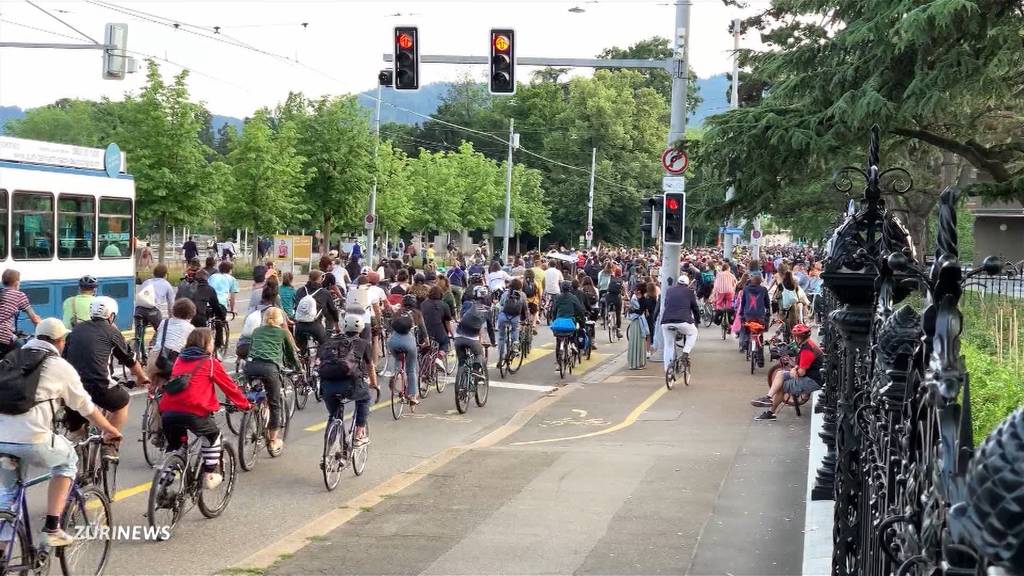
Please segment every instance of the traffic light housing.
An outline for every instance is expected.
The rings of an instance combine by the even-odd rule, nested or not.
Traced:
[[[679,245],[683,244],[685,220],[685,193],[674,192],[664,194],[664,212],[663,243],[667,245]]]
[[[509,95],[514,94],[516,89],[515,70],[515,32],[511,29],[492,29],[490,33],[490,71],[489,90],[491,94],[504,94]]]
[[[387,87],[392,87],[394,84],[394,71],[391,69],[387,69],[385,70],[381,70],[378,76],[378,82],[380,86]]]
[[[126,52],[126,45],[128,28],[126,24],[120,23],[111,23],[106,25],[105,34],[105,44],[114,48],[103,49],[103,79],[123,80],[129,70],[129,58]]]
[[[394,27],[394,72],[393,81],[395,90],[419,90],[419,70],[420,58],[418,40],[418,29],[414,27]]]

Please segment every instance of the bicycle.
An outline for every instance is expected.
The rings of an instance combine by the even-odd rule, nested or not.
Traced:
[[[59,523],[67,533],[79,537],[71,544],[55,550],[63,574],[67,576],[85,574],[101,574],[106,566],[111,546],[111,504],[106,495],[96,486],[83,486],[73,481]],[[11,506],[0,512],[0,543],[3,553],[0,557],[0,575],[15,574],[48,574],[54,550],[46,544],[35,545],[33,538],[36,533],[32,528],[27,495],[29,488],[49,481],[53,475],[47,473],[28,480],[23,479],[19,457],[0,453],[0,465],[17,468],[17,479],[9,494]],[[100,445],[102,438],[95,434],[76,446]]]
[[[616,323],[618,319],[615,307],[611,306],[605,305],[605,309],[604,324],[607,330],[609,343],[613,343],[619,339],[620,329]]]
[[[764,324],[758,321],[750,320],[743,325],[747,328],[749,335],[749,342],[746,357],[750,364],[750,373],[753,374],[758,366],[763,366],[764,362],[764,355],[763,350],[764,346],[763,339],[763,333],[766,329]]]
[[[218,471],[224,479],[216,489],[209,490],[204,487],[202,457],[199,437],[193,437],[187,445],[165,455],[163,461],[154,474],[148,497],[147,517],[149,526],[157,530],[157,540],[167,540],[179,520],[196,504],[204,517],[212,519],[221,515],[230,501],[237,475],[235,448],[229,443],[221,443],[220,467]],[[218,497],[212,498],[214,493],[220,493]]]
[[[501,337],[504,343],[504,353],[500,355],[497,361],[497,365],[501,378],[507,374],[515,374],[523,364],[523,354],[513,346],[512,329],[512,322],[506,321],[503,327]],[[522,332],[530,330],[521,328],[520,342],[522,338]]]
[[[532,322],[530,325],[525,327],[521,326],[520,333],[520,356],[523,358],[529,356],[532,350],[533,330]]]
[[[359,446],[354,446],[355,415],[353,414],[350,426],[345,426],[345,407],[351,401],[336,394],[339,404],[338,409],[330,415],[324,437],[324,446],[320,466],[327,491],[333,491],[339,483],[342,469],[351,461],[353,471],[356,476],[363,474],[368,456],[368,444],[364,443]]]
[[[720,314],[720,323],[722,340],[726,340],[729,332],[732,325],[735,311],[731,308],[726,308],[718,311],[717,313]]]
[[[257,461],[260,448],[265,448],[269,456],[273,458],[280,456],[283,450],[273,450],[267,441],[266,434],[269,423],[270,411],[265,385],[261,378],[250,378],[243,389],[253,409],[243,412],[239,427],[237,451],[241,468],[246,471],[252,471]],[[281,417],[283,421],[280,433],[283,439],[287,437],[290,421],[287,406],[282,404]],[[284,400],[283,389],[282,400]]]
[[[699,308],[703,324],[705,328],[709,328],[714,323],[715,311],[711,304],[706,297],[699,301]]]
[[[244,366],[246,361],[239,357],[236,361],[236,368],[233,374],[233,379],[238,387],[242,390],[245,391],[249,380],[244,376]],[[237,436],[241,428],[241,413],[236,411],[225,411],[225,421],[231,433]]]
[[[767,382],[769,390],[776,374],[780,370],[792,370],[796,365],[796,358],[798,351],[794,348],[795,344],[788,339],[787,335],[780,330],[772,338],[769,343],[770,358],[779,362],[768,371]],[[804,395],[796,396],[783,392],[783,403],[794,407],[797,417],[802,416],[800,406],[807,403],[810,399],[810,395]]]
[[[555,334],[556,338],[555,347],[556,365],[559,372],[560,378],[564,378],[566,373],[571,373],[575,362],[575,358],[578,357],[578,351],[574,351],[572,341],[575,337],[575,332],[559,332]]]
[[[318,344],[313,340],[309,340],[304,351],[300,351],[298,357],[300,368],[297,373],[298,377],[294,380],[296,408],[300,411],[304,409],[308,401],[310,394],[314,395],[317,404],[322,400],[320,388],[318,365]]]
[[[488,347],[485,346],[484,358],[479,363],[475,361],[474,355],[467,351],[457,367],[455,383],[455,400],[456,408],[459,414],[465,414],[468,410],[470,393],[473,393],[478,407],[482,407],[486,404],[489,393],[489,374],[487,368],[487,353]]]
[[[419,356],[419,373],[420,397],[425,398],[427,394],[423,390],[433,384],[438,394],[443,393],[447,384],[447,378],[451,373],[449,354],[441,351],[437,342],[431,338],[429,350]],[[438,362],[442,363],[440,368]]]
[[[675,326],[667,326],[668,330],[674,333],[673,352],[673,361],[667,368],[665,375],[665,382],[667,390],[672,390],[681,372],[683,378],[683,382],[685,386],[689,386],[691,377],[691,369],[689,357],[681,353],[686,343],[687,336]]]
[[[157,424],[160,417],[158,411],[159,395],[147,392],[146,406],[143,413],[141,421],[141,437],[139,441],[142,443],[143,453],[146,463],[151,467],[156,464],[157,449],[162,451],[166,444],[166,440],[163,435],[162,430]]]
[[[404,406],[410,403],[410,412],[415,411],[407,396],[406,356],[405,352],[396,352],[396,369],[390,378],[389,385],[391,396],[390,402],[392,415],[395,420],[399,420],[402,416],[404,412]]]
[[[217,359],[222,361],[227,358],[230,338],[230,322],[234,320],[236,316],[236,312],[228,311],[225,319],[221,319],[214,316],[209,317],[208,326],[213,332],[215,336],[215,341],[220,341],[214,350],[214,354]]]
[[[104,442],[98,441],[86,441],[76,444],[75,448],[79,461],[79,468],[77,478],[78,484],[83,487],[95,486],[101,489],[103,494],[112,502],[116,493],[118,460],[110,460],[103,458],[101,447]],[[94,425],[88,424],[88,431],[89,439],[96,437],[102,438]]]

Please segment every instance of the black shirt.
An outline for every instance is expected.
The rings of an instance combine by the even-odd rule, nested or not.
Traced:
[[[195,242],[191,240],[184,242],[183,249],[184,255],[186,260],[189,260],[198,256],[198,250],[197,246]]]
[[[112,356],[129,369],[135,366],[136,362],[129,346],[121,333],[105,319],[92,319],[77,323],[73,328],[64,353],[65,359],[75,368],[84,384],[102,387],[111,387],[110,360]]]
[[[450,308],[441,300],[428,299],[422,304],[420,308],[428,335],[435,340],[442,341],[447,338],[446,324],[453,319]]]
[[[196,314],[192,320],[193,326],[200,327],[206,327],[211,316],[222,320],[226,318],[226,309],[219,301],[216,291],[204,280],[197,280],[193,294],[191,298],[196,307]]]

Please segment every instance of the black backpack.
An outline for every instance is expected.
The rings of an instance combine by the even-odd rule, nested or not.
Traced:
[[[351,337],[341,335],[329,339],[320,347],[319,356],[319,374],[321,379],[332,380],[346,380],[362,376],[360,355],[357,354],[357,345],[358,335]]]
[[[403,335],[411,333],[414,323],[411,312],[403,311],[391,320],[391,328],[395,333]]]
[[[623,285],[621,279],[614,276],[610,281],[607,290],[609,294],[617,295],[621,295]]]
[[[538,291],[535,280],[531,279],[527,279],[524,286],[524,292],[528,298],[532,298],[536,296]]]
[[[463,314],[458,325],[459,331],[468,334],[478,334],[483,327],[487,322],[486,313],[482,313],[475,305],[469,310]]]
[[[176,300],[184,298],[190,300],[194,300],[197,286],[197,281],[194,280],[182,279],[177,289],[175,297]]]
[[[51,351],[35,348],[18,348],[8,353],[0,362],[0,413],[10,415],[19,415],[28,412],[36,403],[35,399],[41,373],[42,364],[48,357],[56,355]]]
[[[523,301],[518,291],[510,290],[506,298],[502,310],[507,318],[513,318],[521,316],[523,305]]]

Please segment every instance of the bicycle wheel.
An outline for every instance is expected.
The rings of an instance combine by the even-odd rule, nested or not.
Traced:
[[[293,382],[286,382],[285,386],[282,389],[282,399],[283,405],[286,410],[284,412],[287,416],[284,426],[286,436],[289,423],[292,419],[297,408],[297,388]]]
[[[166,456],[163,462],[156,471],[149,492],[147,518],[149,526],[158,530],[157,540],[164,540],[170,537],[170,533],[180,519],[186,494],[186,463],[179,453],[171,453]]]
[[[515,374],[521,367],[523,363],[523,356],[524,356],[522,344],[520,344],[520,349],[518,353],[513,351],[511,359],[507,366],[507,369],[510,374]],[[529,329],[523,329],[527,331]]]
[[[759,349],[753,339],[751,341],[751,350],[749,354],[750,368],[750,373],[754,374],[757,364],[757,356]]]
[[[665,374],[665,385],[668,390],[672,390],[676,379],[675,368],[676,370],[675,361],[673,361],[667,368]]]
[[[499,373],[502,378],[505,376],[507,368],[506,363],[510,361],[509,359],[510,353],[507,347],[504,355],[498,355],[497,366]],[[506,341],[506,347],[508,344]]]
[[[436,372],[436,368],[432,364],[432,360],[428,354],[421,358],[419,374],[418,387],[417,391],[419,398],[424,399],[428,396],[430,387],[433,382],[433,378]]]
[[[566,353],[564,345],[564,338],[558,338],[556,341],[556,363],[560,378],[564,378],[566,370]]]
[[[153,438],[150,431],[150,422],[153,412],[156,408],[155,401],[151,399],[147,399],[146,407],[142,416],[141,425],[141,439],[144,458],[148,466],[152,467],[156,463],[156,459],[158,455],[157,448],[152,442]]]
[[[443,373],[437,374],[435,380],[435,388],[438,393],[443,393],[446,388],[448,382],[448,378],[452,375],[451,354],[442,352],[443,356],[438,355],[442,359],[443,367]]]
[[[255,406],[252,410],[244,412],[240,421],[238,437],[238,449],[239,463],[243,471],[249,471],[253,469],[257,461],[259,448],[261,430],[254,411],[262,409],[262,404]]]
[[[705,301],[701,308],[701,313],[703,317],[702,321],[705,328],[710,327],[713,323],[714,317],[714,313],[709,304]]]
[[[230,327],[229,322],[225,321],[221,324],[223,336],[221,345],[218,351],[219,352],[218,356],[222,361],[228,356],[230,337]]]
[[[394,419],[398,420],[402,417],[404,410],[404,392],[406,388],[406,376],[403,370],[394,374],[390,380],[391,400],[391,411]]]
[[[485,365],[483,372],[483,378],[476,383],[475,394],[475,402],[478,407],[482,407],[486,405],[489,393],[489,374]]]
[[[217,471],[223,475],[223,482],[214,490],[208,490],[204,487],[200,486],[198,505],[201,513],[207,518],[214,518],[222,514],[231,498],[237,474],[237,459],[233,445],[222,443],[222,449],[219,469]]]
[[[344,462],[344,453],[342,437],[344,434],[342,421],[332,416],[325,431],[323,451],[320,465],[325,486],[328,491],[333,491],[339,483]]]
[[[389,366],[390,356],[386,347],[386,341],[383,335],[374,336],[374,341],[376,352],[375,370],[378,376],[383,375],[386,373]]]
[[[77,538],[71,545],[57,549],[57,553],[62,571],[65,576],[94,575],[102,574],[108,559],[112,543],[111,536],[111,506],[104,494],[94,487],[80,488],[77,494],[71,497],[62,515],[61,524],[68,533],[74,535],[79,532],[95,536],[91,538]]]
[[[353,473],[357,476],[361,476],[364,471],[368,457],[368,444],[363,444],[362,446],[351,448],[351,460]],[[349,438],[354,441],[355,420],[353,415],[352,425],[349,432]]]
[[[609,343],[614,343],[615,330],[614,323],[614,316],[612,312],[609,312],[606,316],[604,322],[606,329],[608,337]]]
[[[111,461],[101,458],[101,473],[102,477],[103,491],[109,500],[113,501],[115,495],[117,490],[117,482],[118,460]]]
[[[683,381],[685,386],[689,386],[691,378],[691,371],[688,359],[687,361],[683,361],[682,373],[683,377]]]
[[[26,531],[25,523],[20,522],[14,523],[13,517],[5,517],[5,540],[4,546],[9,548],[11,557],[0,559],[0,573],[7,574],[49,574],[49,560],[36,572],[25,570],[33,564],[33,552]],[[13,533],[8,531],[12,531],[13,524]]]
[[[469,403],[469,386],[470,370],[466,364],[460,364],[457,370],[455,385],[455,402],[456,408],[459,414],[464,414],[467,412]]]

